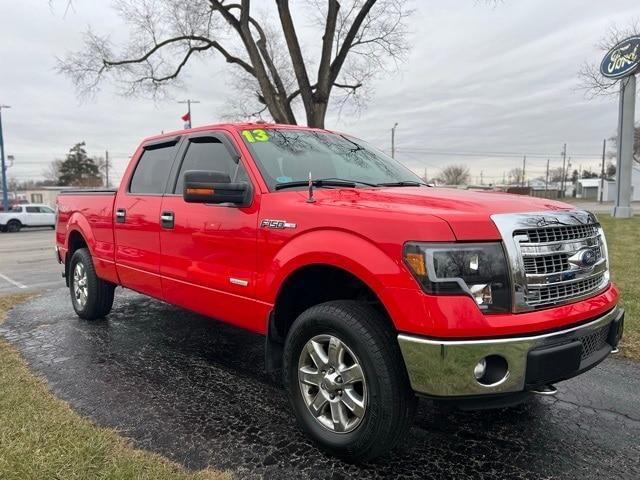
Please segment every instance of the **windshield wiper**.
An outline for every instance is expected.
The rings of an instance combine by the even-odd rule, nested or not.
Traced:
[[[321,179],[317,180],[312,180],[311,182],[313,186],[321,187],[326,186],[331,186],[353,188],[356,186],[356,182],[352,181],[328,179]],[[308,186],[310,181],[304,180],[302,181],[294,181],[279,183],[275,185],[274,189],[278,190],[295,187]]]
[[[389,187],[420,186],[429,186],[426,184],[421,182],[413,181],[400,181],[396,182],[391,182],[379,183],[375,186]]]

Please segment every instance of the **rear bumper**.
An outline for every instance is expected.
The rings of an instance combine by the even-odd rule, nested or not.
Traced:
[[[616,347],[622,335],[624,318],[624,312],[621,308],[615,307],[604,314],[582,325],[537,335],[476,340],[441,340],[401,334],[398,339],[412,387],[418,393],[436,397],[457,397],[500,394],[521,392],[543,385],[571,378],[597,365]],[[490,356],[486,370],[487,376],[479,381],[475,378],[474,369],[479,361]]]

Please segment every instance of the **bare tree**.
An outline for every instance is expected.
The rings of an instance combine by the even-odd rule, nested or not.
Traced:
[[[463,185],[468,183],[470,179],[470,172],[467,166],[461,165],[450,165],[444,168],[443,168],[439,176],[439,180],[446,185]]]
[[[63,160],[56,159],[51,162],[42,173],[46,181],[57,185],[60,174],[60,168]]]
[[[522,168],[517,167],[512,169],[508,172],[508,178],[509,184],[514,185],[523,185],[524,183],[524,173],[522,169]]]
[[[612,95],[618,93],[617,85],[619,80],[611,79],[604,77],[600,72],[600,62],[597,63],[585,62],[582,66],[578,73],[579,79],[579,89],[584,91],[588,98],[606,95]],[[628,37],[640,34],[640,21],[634,20],[628,26],[620,28],[615,26],[611,27],[606,36],[596,45],[603,53],[605,53]]]
[[[82,50],[68,54],[58,61],[58,70],[71,78],[81,95],[94,94],[107,76],[123,87],[123,93],[161,95],[167,86],[178,83],[185,67],[193,58],[210,53],[219,55],[235,68],[235,87],[245,94],[231,105],[244,117],[268,114],[278,123],[297,123],[295,112],[303,108],[308,126],[323,127],[330,100],[343,104],[361,105],[367,98],[366,84],[375,76],[396,68],[408,52],[406,20],[412,11],[406,7],[409,0],[307,0],[296,2],[296,6],[308,13],[313,26],[322,32],[322,40],[317,59],[303,51],[288,0],[276,0],[278,29],[265,15],[258,16],[248,0],[233,2],[221,0],[117,0],[115,7],[129,29],[129,44],[117,48],[110,40],[108,35],[100,35],[88,29]]]

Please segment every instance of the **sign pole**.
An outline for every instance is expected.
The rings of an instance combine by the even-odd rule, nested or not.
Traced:
[[[636,91],[636,79],[635,75],[631,75],[620,80],[620,86],[619,117],[618,126],[617,171],[617,188],[615,205],[612,212],[612,216],[616,218],[629,218],[633,216],[631,204],[631,194],[633,159],[634,128],[635,122],[634,118]]]

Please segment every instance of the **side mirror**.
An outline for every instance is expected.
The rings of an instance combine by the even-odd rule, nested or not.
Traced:
[[[185,171],[184,178],[183,198],[187,203],[199,203],[218,204],[229,203],[239,205],[247,204],[249,199],[249,185],[245,182],[232,183],[228,174],[214,171],[194,171]]]

